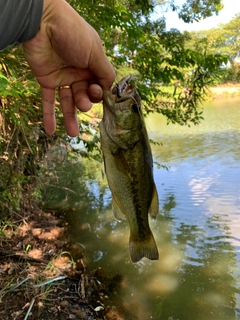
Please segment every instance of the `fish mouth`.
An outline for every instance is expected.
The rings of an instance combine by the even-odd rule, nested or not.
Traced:
[[[139,110],[141,107],[141,99],[139,94],[137,90],[136,84],[131,80],[135,80],[136,76],[127,76],[123,78],[117,83],[113,86],[111,90],[107,90],[106,88],[103,88],[103,107],[106,113],[110,113],[114,116],[117,110],[124,112],[130,112],[134,109]]]
[[[131,76],[127,76],[122,79],[112,88],[111,92],[114,96],[115,94],[115,100],[116,102],[120,102],[125,101],[131,98],[136,92],[136,88],[135,84],[129,82],[135,78],[136,77]]]

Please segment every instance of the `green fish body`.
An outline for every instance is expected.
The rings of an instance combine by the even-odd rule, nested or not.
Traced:
[[[141,100],[134,84],[127,85],[130,77],[124,77],[111,92],[103,88],[103,118],[100,124],[101,146],[103,154],[106,174],[108,182],[112,195],[112,205],[114,216],[119,220],[126,215],[130,228],[130,232],[129,249],[132,262],[137,262],[145,257],[151,260],[158,260],[159,256],[157,247],[151,230],[148,221],[148,213],[155,219],[159,209],[158,196],[153,176],[153,160],[149,141],[145,124],[141,109]],[[122,89],[122,91],[116,91]]]

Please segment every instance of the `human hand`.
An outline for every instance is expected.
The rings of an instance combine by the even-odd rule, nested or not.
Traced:
[[[82,18],[78,14],[65,0],[45,0],[43,13],[39,31],[33,39],[29,40],[23,44],[24,53],[25,57],[41,87],[42,96],[43,118],[45,130],[49,134],[53,134],[55,130],[55,107],[56,87],[58,91],[64,119],[64,123],[67,133],[71,136],[76,136],[79,132],[78,123],[76,115],[77,108],[81,111],[88,111],[91,107],[91,102],[100,102],[102,99],[102,92],[101,85],[109,89],[115,79],[115,74],[113,69],[103,50],[101,41],[96,31]],[[63,86],[67,86],[67,88],[59,89]]]

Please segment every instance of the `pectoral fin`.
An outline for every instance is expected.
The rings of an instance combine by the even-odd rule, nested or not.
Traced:
[[[125,218],[125,215],[124,214],[119,207],[116,202],[113,196],[112,197],[112,208],[113,214],[116,220],[121,221]]]
[[[159,205],[158,194],[155,183],[154,183],[152,199],[151,204],[149,208],[149,213],[152,219],[156,219],[157,215],[159,211]]]
[[[132,181],[132,179],[133,179],[131,174],[131,170],[127,161],[123,150],[121,149],[118,150],[118,155],[114,157],[114,159],[115,165],[118,170],[119,171],[124,174]]]

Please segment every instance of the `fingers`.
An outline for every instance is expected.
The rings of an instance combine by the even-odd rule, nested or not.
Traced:
[[[64,119],[64,125],[68,135],[74,137],[79,134],[79,130],[78,121],[76,113],[76,108],[83,112],[90,110],[92,103],[96,103],[102,101],[102,89],[98,84],[93,84],[89,85],[88,81],[84,80],[73,83],[71,87],[66,86],[66,89],[64,86],[58,88],[58,92],[63,115]],[[56,128],[55,111],[55,89],[43,88],[42,86],[42,98],[43,118],[44,126],[46,133],[50,135],[54,133]]]
[[[89,111],[92,105],[91,101],[92,102],[97,102],[101,101],[102,97],[102,90],[100,86],[96,84],[93,84],[89,86],[88,81],[84,80],[83,81],[79,81],[72,84],[72,85],[69,89],[68,86],[59,87],[58,91],[63,114],[64,118],[64,125],[68,134],[72,137],[79,135],[79,129],[77,117],[76,112],[76,107],[83,112]]]
[[[103,92],[101,87],[99,85],[95,84],[91,84],[88,89],[87,93],[92,103],[97,103],[101,101],[102,99]]]
[[[65,88],[61,89],[59,88],[58,90],[60,102],[64,119],[64,125],[67,132],[69,136],[74,137],[78,135],[79,133],[79,129],[77,117],[76,112],[75,102],[74,102],[72,90],[71,88]]]
[[[83,112],[89,111],[91,108],[92,104],[89,98],[88,93],[88,88],[89,86],[88,81],[84,80],[80,81],[79,81],[72,84],[72,88],[74,99],[75,104],[78,109]]]
[[[64,118],[64,125],[66,129],[68,135],[72,137],[79,135],[79,130],[78,123],[76,115],[76,110],[71,88],[69,89],[65,89],[59,90],[59,96],[63,114]],[[55,131],[56,127],[55,112],[55,89],[41,88],[42,94],[43,121],[45,130],[47,134],[52,135]]]
[[[53,89],[41,88],[42,96],[43,119],[44,127],[47,134],[53,134],[55,131],[56,126],[55,115],[54,108],[55,110],[55,90]]]

